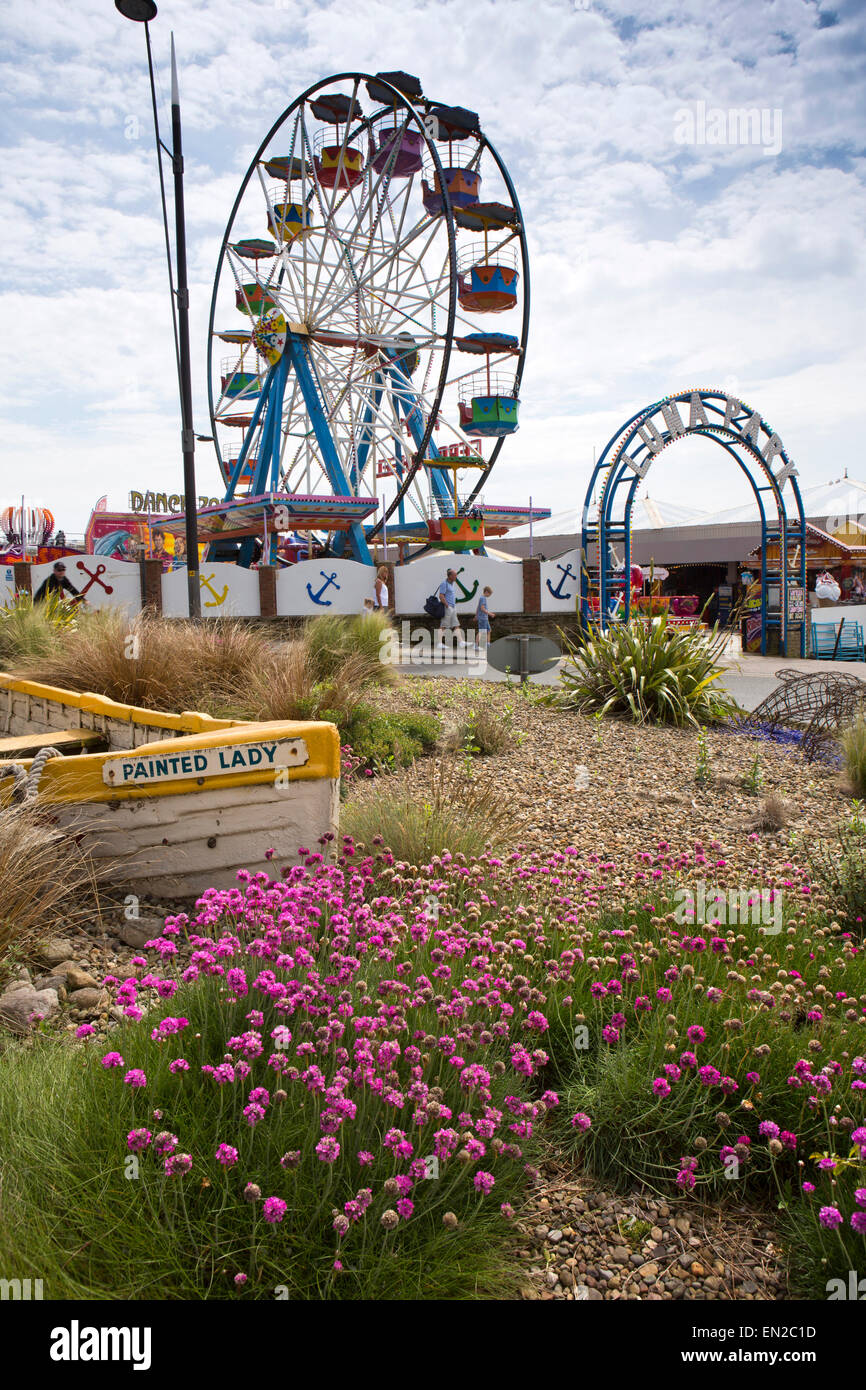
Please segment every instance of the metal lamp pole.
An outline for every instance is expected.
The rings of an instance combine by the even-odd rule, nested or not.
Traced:
[[[115,0],[116,9],[126,18],[144,24],[145,30],[164,227],[171,294],[181,411],[187,562],[188,610],[190,617],[201,618],[196,484],[195,479],[195,435],[193,425],[189,325],[189,297],[187,276],[182,144],[178,81],[173,34],[171,40],[171,85],[172,149],[165,148],[160,137],[150,38],[148,24],[158,13],[154,0]],[[176,290],[172,272],[162,157],[162,149],[171,157],[174,183],[177,283]]]

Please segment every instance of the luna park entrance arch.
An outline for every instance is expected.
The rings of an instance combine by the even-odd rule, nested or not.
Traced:
[[[631,614],[631,517],[636,490],[661,452],[678,439],[700,434],[717,442],[741,468],[753,490],[761,523],[761,653],[766,653],[770,631],[779,630],[780,651],[784,652],[789,634],[799,636],[800,657],[806,656],[806,526],[796,469],[777,434],[758,412],[725,391],[709,388],[692,388],[664,397],[631,417],[609,440],[595,466],[585,498],[582,517],[580,608],[584,621],[606,627],[611,621],[628,620]],[[622,548],[623,562],[618,561],[616,547]]]

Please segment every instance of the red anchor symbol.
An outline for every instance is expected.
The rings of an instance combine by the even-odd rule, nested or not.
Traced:
[[[95,574],[88,570],[83,561],[79,560],[76,564],[77,569],[88,575],[89,581],[85,587],[80,591],[80,597],[84,597],[88,592],[94,583],[98,583],[108,595],[113,592],[113,587],[106,584],[99,577],[106,571],[106,567],[103,563],[98,565]]]

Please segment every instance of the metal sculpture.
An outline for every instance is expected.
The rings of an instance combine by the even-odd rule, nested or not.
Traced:
[[[835,738],[841,729],[852,722],[866,704],[866,682],[851,674],[820,673],[801,674],[790,668],[782,668],[775,673],[781,683],[740,723],[744,733],[763,725],[770,728],[789,727],[803,730],[801,749],[807,761],[812,762],[831,750]]]
[[[625,579],[631,568],[631,515],[636,490],[659,453],[679,438],[700,434],[719,443],[742,469],[753,490],[761,522],[761,652],[766,654],[769,629],[777,627],[783,646],[789,629],[799,630],[800,656],[806,657],[806,617],[789,614],[788,592],[789,581],[806,589],[806,527],[796,468],[784,449],[781,439],[754,409],[719,389],[692,388],[667,396],[634,415],[609,439],[592,473],[584,504],[581,559],[581,611],[586,621],[606,627],[610,621],[630,618],[633,598]],[[767,603],[771,588],[781,594],[778,608]],[[616,560],[616,545],[624,547],[623,565]],[[681,407],[688,412],[686,421],[680,413]],[[787,498],[794,500],[789,515]],[[767,552],[776,546],[775,559]]]

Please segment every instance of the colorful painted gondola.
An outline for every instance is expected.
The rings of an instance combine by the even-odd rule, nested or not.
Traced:
[[[483,546],[485,537],[483,517],[474,518],[457,516],[432,519],[428,522],[428,536],[430,543],[437,548],[456,552],[477,549]]]
[[[271,292],[257,282],[241,284],[235,293],[236,307],[242,313],[252,317],[257,317],[264,313],[277,309],[278,305]]]
[[[358,146],[321,145],[315,156],[315,165],[317,177],[321,186],[330,189],[348,189],[357,185],[363,177],[363,152]]]
[[[272,242],[257,238],[248,238],[237,242],[231,248],[235,254],[243,258],[255,261],[272,258],[275,254],[275,248]]]
[[[468,402],[460,402],[460,418],[462,426],[483,437],[501,437],[515,432],[518,427],[519,397],[494,395],[492,396],[472,396]]]
[[[495,313],[504,312],[516,306],[519,274],[515,268],[495,263],[472,265],[468,272],[460,277],[458,288],[459,302],[464,309],[478,313]]]
[[[292,180],[311,179],[313,171],[312,166],[308,160],[287,156],[276,156],[264,161],[264,167],[269,176],[287,182]]]
[[[275,238],[288,246],[309,236],[314,220],[310,208],[300,202],[286,202],[276,200],[271,205],[271,211],[268,220],[268,229]]]
[[[423,163],[424,142],[422,133],[416,127],[401,128],[390,126],[379,129],[376,135],[376,151],[371,162],[378,173],[390,168],[392,177],[408,177],[421,170]]]
[[[229,371],[221,377],[223,396],[233,399],[241,396],[245,399],[255,399],[261,394],[262,386],[261,378],[256,373],[238,369]]]
[[[494,332],[475,332],[454,338],[454,344],[461,351],[479,355],[502,354],[519,354],[521,350],[519,340],[513,335]]]

